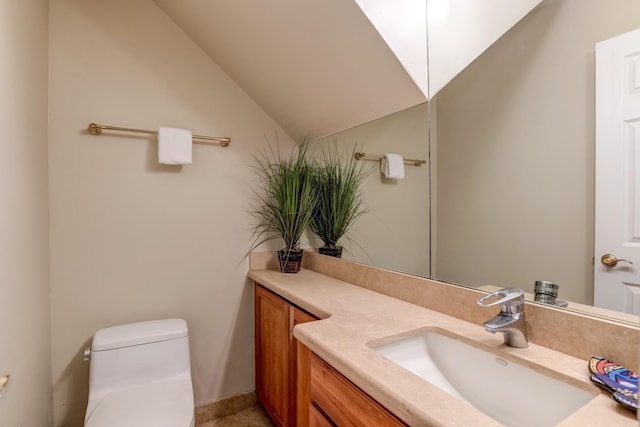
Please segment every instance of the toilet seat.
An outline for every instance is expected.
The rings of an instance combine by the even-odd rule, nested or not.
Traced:
[[[179,379],[147,384],[143,386],[117,390],[106,395],[86,420],[85,427],[191,427],[194,423],[194,405],[190,382]]]

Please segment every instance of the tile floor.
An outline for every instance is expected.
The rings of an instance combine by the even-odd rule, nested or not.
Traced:
[[[208,422],[200,424],[196,427],[274,427],[274,425],[267,414],[262,407],[259,405],[237,412],[237,413],[217,418]]]

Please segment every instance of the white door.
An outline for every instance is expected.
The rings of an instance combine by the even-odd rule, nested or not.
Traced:
[[[596,157],[594,293],[594,305],[601,307],[634,314],[640,314],[640,29],[596,44]],[[600,258],[607,253],[623,260],[616,264],[610,256],[610,267],[605,267]]]

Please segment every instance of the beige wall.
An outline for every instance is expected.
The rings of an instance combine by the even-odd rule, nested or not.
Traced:
[[[58,0],[51,2],[50,119],[50,148],[53,375],[55,425],[81,426],[88,389],[88,365],[82,361],[82,352],[96,330],[111,325],[158,318],[183,317],[189,322],[196,406],[254,389],[253,347],[253,298],[246,276],[248,265],[243,257],[249,246],[249,216],[245,213],[252,193],[251,154],[277,131],[283,145],[291,144],[281,129],[150,0],[128,1]],[[91,121],[112,125],[154,129],[161,125],[183,127],[202,134],[231,136],[230,148],[194,144],[194,164],[182,166],[158,166],[154,140],[144,136],[118,135],[89,136],[84,130]]]
[[[370,173],[362,186],[362,192],[368,212],[359,218],[343,243],[346,249],[343,258],[383,268],[429,277],[429,202],[428,167],[405,165],[405,178],[401,180],[390,180],[381,176],[379,162],[367,161],[367,169]],[[427,115],[427,104],[422,104],[359,126],[319,141],[322,144],[333,143],[334,138],[351,149],[355,144],[359,151],[371,154],[397,153],[411,159],[429,159]],[[315,248],[323,244],[319,241],[315,241]]]
[[[47,162],[47,100],[48,0],[13,1],[3,0],[0,5],[0,126],[2,133],[0,140],[0,285],[0,374],[11,374],[11,379],[0,400],[0,426],[50,426],[52,421],[50,362],[51,347],[49,299],[49,260]]]
[[[559,283],[561,298],[591,304],[593,295],[592,265],[594,230],[594,51],[595,43],[633,29],[639,25],[640,3],[635,0],[552,0],[542,4],[473,63],[437,96],[438,119],[437,232],[437,278],[460,283],[519,286],[531,291],[535,280],[542,279]]]

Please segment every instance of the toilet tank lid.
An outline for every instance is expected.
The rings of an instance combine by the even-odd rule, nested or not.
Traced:
[[[144,344],[163,341],[185,337],[189,334],[185,319],[166,319],[150,321],[140,322],[110,327],[102,329],[95,333],[92,343],[91,351],[101,351]]]

